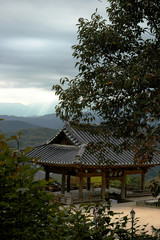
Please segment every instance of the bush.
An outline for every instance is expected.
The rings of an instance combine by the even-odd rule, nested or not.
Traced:
[[[160,177],[158,176],[156,177],[150,182],[150,186],[149,186],[153,197],[156,197],[154,198],[158,197],[159,193],[160,195]]]
[[[28,162],[28,158],[25,157],[24,153],[11,149],[5,140],[3,134],[0,137],[0,217],[1,215],[0,226],[1,229],[0,234],[0,239],[42,239],[47,239],[48,235],[48,231],[50,224],[49,216],[51,209],[53,212],[53,206],[49,204],[51,200],[51,196],[45,191],[45,187],[49,184],[44,181],[34,181],[35,173],[40,169],[34,169]]]

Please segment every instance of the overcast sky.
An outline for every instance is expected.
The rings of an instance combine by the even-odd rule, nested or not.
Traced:
[[[71,46],[76,43],[77,27],[78,19],[82,17],[90,19],[91,15],[97,7],[99,12],[105,16],[105,8],[107,4],[107,0],[97,1],[99,0],[16,0],[1,0],[0,3],[0,102],[17,102],[25,104],[40,102],[47,102],[56,101],[56,98],[51,90],[53,84],[58,83],[60,78],[65,76],[71,78],[75,76],[76,72],[74,65],[74,60],[72,57],[72,51]]]

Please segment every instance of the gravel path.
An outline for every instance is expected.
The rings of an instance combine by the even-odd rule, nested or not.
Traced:
[[[132,209],[133,208],[135,212],[135,217],[139,218],[139,223],[141,226],[147,224],[149,225],[145,228],[149,231],[150,234],[151,232],[151,226],[153,225],[154,227],[159,229],[160,227],[160,208],[153,208],[137,206],[136,203],[136,201],[142,200],[151,199],[151,197],[144,197],[142,198],[137,198],[133,199],[132,198],[133,202],[129,202],[118,204],[112,204],[112,210],[115,212],[123,212],[122,216],[123,215],[128,215],[130,218],[130,212]]]

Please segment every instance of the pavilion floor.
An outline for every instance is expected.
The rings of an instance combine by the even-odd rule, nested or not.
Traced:
[[[77,190],[72,190],[69,192],[65,192],[63,195],[60,191],[58,192],[54,192],[55,199],[62,203],[63,204],[75,204],[83,202],[84,203],[91,202],[95,202],[102,201],[101,188],[95,188],[89,191],[85,189],[83,189],[83,195],[81,199],[79,196],[79,191]],[[142,197],[148,195],[146,196],[152,195],[145,191],[138,191],[137,193],[131,190],[130,190],[126,192],[126,196],[128,196],[124,199],[124,203],[126,201],[130,201],[133,196]],[[121,191],[120,189],[114,188],[109,188],[109,193],[112,194],[114,193],[118,195],[119,194],[120,196]],[[117,203],[119,202],[115,199],[112,199],[111,197],[111,202]]]

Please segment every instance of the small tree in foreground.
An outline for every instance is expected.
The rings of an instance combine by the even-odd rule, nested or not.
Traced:
[[[50,202],[50,197],[44,189],[48,184],[44,181],[34,181],[35,173],[40,169],[34,169],[28,162],[28,158],[25,157],[24,153],[11,149],[5,140],[3,134],[0,137],[0,230],[0,239],[47,239],[49,233],[49,229],[51,224],[49,219],[50,211],[54,211],[54,206],[49,204]]]

